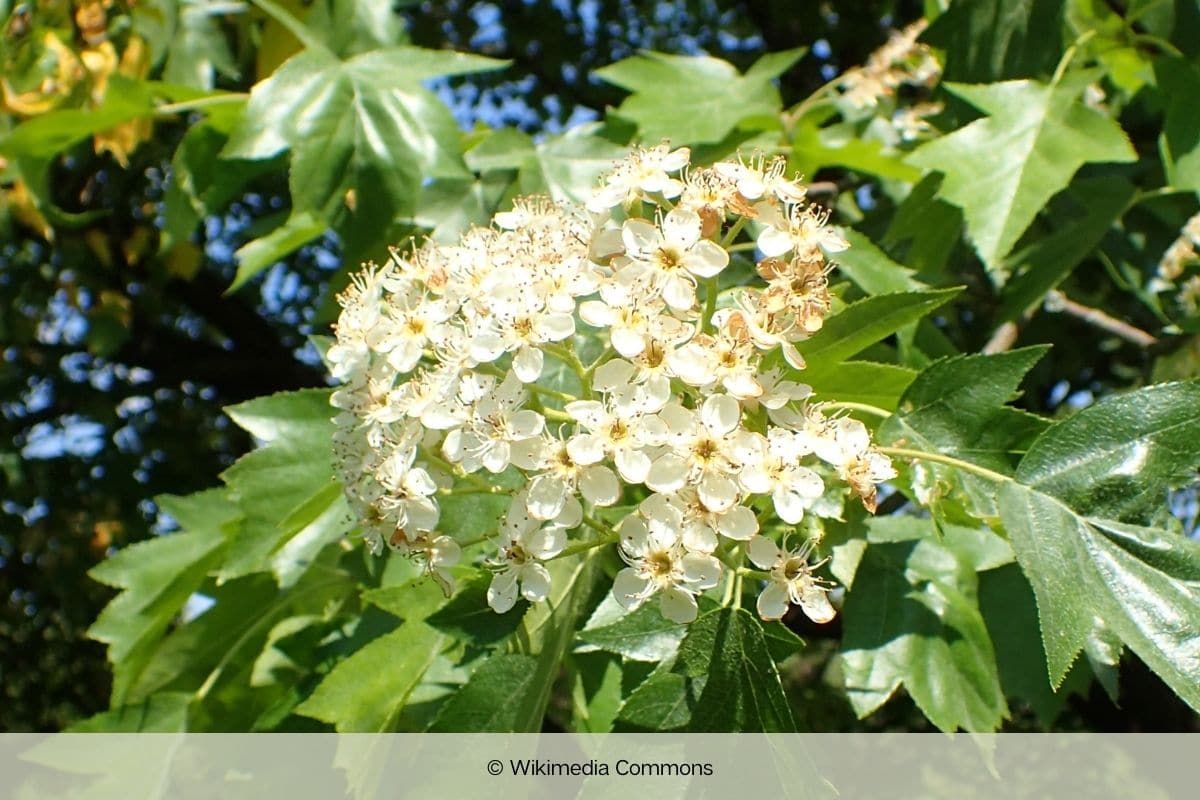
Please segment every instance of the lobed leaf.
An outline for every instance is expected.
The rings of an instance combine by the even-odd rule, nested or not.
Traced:
[[[1114,120],[1084,105],[1077,97],[1082,87],[1075,80],[1062,85],[1047,85],[1027,80],[982,85],[946,84],[948,90],[990,115],[922,146],[909,156],[909,164],[945,173],[939,194],[964,210],[968,233],[988,270],[999,271],[1003,259],[1053,195],[1065,187],[1079,167],[1089,162],[1130,162],[1137,158],[1124,132]]]

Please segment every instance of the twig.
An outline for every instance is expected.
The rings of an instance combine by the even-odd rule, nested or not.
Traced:
[[[1103,311],[1075,302],[1056,290],[1047,294],[1044,306],[1047,311],[1066,313],[1141,347],[1149,347],[1159,342],[1156,337],[1130,324],[1111,316]]]

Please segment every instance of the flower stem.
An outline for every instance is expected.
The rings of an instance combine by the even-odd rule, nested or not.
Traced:
[[[618,538],[616,533],[614,532],[609,535],[605,535],[593,540],[578,543],[570,546],[561,551],[554,559],[563,558],[573,556],[586,551],[616,543]]]
[[[723,238],[720,244],[722,248],[728,250],[744,227],[747,221],[747,217],[739,217],[730,228]]]
[[[877,450],[883,454],[906,458],[942,463],[996,482],[1006,482],[1012,479],[1008,476],[946,455],[904,448],[892,447],[878,447]]]
[[[715,276],[704,280],[705,292],[705,306],[701,323],[701,332],[709,334],[712,330],[712,319],[716,311],[717,297],[719,290],[718,278]]]
[[[547,343],[540,345],[543,351],[554,356],[572,369],[580,381],[583,396],[588,399],[592,398],[591,381],[591,373],[580,360],[571,341],[570,347],[555,343]]]
[[[886,410],[879,407],[867,404],[847,401],[840,401],[836,402],[821,403],[821,409],[831,409],[835,410],[842,409],[853,411],[857,411],[882,418],[887,418],[892,416],[892,412]]]

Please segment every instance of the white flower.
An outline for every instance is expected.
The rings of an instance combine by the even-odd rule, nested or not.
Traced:
[[[550,438],[540,454],[535,468],[542,471],[530,481],[526,501],[529,512],[535,519],[548,520],[559,517],[570,500],[579,503],[574,497],[576,490],[590,503],[597,506],[610,506],[620,498],[621,487],[617,477],[610,468],[601,464],[581,465],[571,456],[568,442]]]
[[[799,523],[806,510],[822,495],[824,488],[821,478],[812,470],[799,464],[799,459],[810,452],[802,439],[792,432],[778,427],[770,427],[765,438],[755,436],[754,445],[749,454],[743,456],[743,468],[739,476],[742,487],[747,491],[756,494],[770,494],[777,514],[781,520],[789,524]]]
[[[760,251],[767,257],[779,257],[791,252],[797,258],[804,260],[819,260],[822,256],[822,251],[834,253],[843,251],[850,246],[837,229],[827,225],[829,212],[816,212],[811,207],[801,210],[797,206],[782,224],[768,224],[759,235],[756,241]]]
[[[736,541],[748,541],[758,530],[758,522],[752,509],[742,505],[735,505],[719,510],[710,509],[693,487],[685,487],[673,495],[654,494],[642,502],[638,509],[648,520],[656,518],[682,531],[684,546],[691,551],[711,553],[717,548],[720,536]]]
[[[398,372],[409,372],[417,365],[426,347],[440,343],[444,336],[445,324],[457,309],[447,302],[431,298],[418,291],[413,291],[404,296],[393,295],[389,298],[388,313],[384,321],[375,326],[367,338],[368,345],[376,352],[386,354],[388,363]]]
[[[696,304],[696,277],[708,278],[717,275],[729,262],[729,254],[715,242],[701,238],[701,218],[692,211],[676,208],[663,218],[660,228],[644,220],[630,219],[623,225],[623,237],[626,248],[626,257],[640,269],[648,270],[652,278],[652,285],[672,309],[687,311]]]
[[[521,382],[510,372],[499,386],[495,386],[475,403],[464,426],[450,431],[443,444],[443,454],[449,461],[461,464],[466,471],[473,472],[481,467],[493,473],[502,472],[511,463],[528,464],[535,454],[538,443],[537,439],[544,427],[544,418],[536,412],[521,407],[527,396]]]
[[[660,595],[660,608],[664,618],[685,624],[694,620],[698,612],[695,594],[715,586],[720,580],[722,566],[716,558],[705,553],[690,552],[684,547],[681,532],[656,517],[646,520],[631,514],[620,525],[620,553],[629,566],[618,573],[613,586],[613,596],[625,609],[635,610],[656,593]]]
[[[666,198],[677,197],[684,185],[669,174],[680,170],[687,165],[690,158],[690,151],[687,147],[671,150],[666,143],[647,149],[636,148],[628,158],[614,165],[613,171],[606,176],[604,183],[587,202],[587,210],[596,213],[603,212],[618,205],[627,205],[645,194],[659,194]]]
[[[574,401],[565,406],[566,413],[579,422],[584,431],[576,434],[568,441],[567,448],[571,457],[576,463],[584,465],[596,464],[607,458],[612,459],[622,479],[630,484],[644,483],[652,462],[644,449],[661,444],[666,434],[666,426],[655,416],[624,416],[599,401]]]
[[[397,451],[382,464],[377,474],[379,482],[388,493],[379,499],[380,506],[395,514],[396,526],[421,531],[431,531],[436,527],[439,516],[439,509],[432,496],[438,489],[429,474],[424,468],[413,466],[417,452],[416,447],[407,447]]]
[[[897,474],[887,456],[872,449],[869,432],[863,423],[850,417],[842,417],[830,421],[810,439],[813,450],[821,459],[837,467],[839,475],[861,499],[867,510],[874,512],[876,505],[876,484],[894,478]]]
[[[736,399],[726,395],[709,396],[696,413],[677,404],[668,405],[659,415],[668,428],[667,443],[670,449],[654,461],[645,480],[646,485],[655,491],[669,493],[677,491],[687,484],[695,484],[706,507],[714,511],[723,511],[734,505],[738,498],[737,485],[732,479],[737,461],[737,451],[742,439],[740,428],[741,409]]]
[[[454,593],[454,580],[449,570],[461,560],[461,549],[457,543],[448,536],[424,532],[414,533],[398,527],[388,539],[388,544],[393,550],[423,563],[425,573],[437,583],[447,597]]]
[[[715,164],[713,168],[717,174],[735,183],[739,192],[746,200],[754,201],[764,197],[772,198],[784,203],[800,203],[804,201],[806,194],[804,187],[797,181],[785,177],[786,167],[786,158],[779,156],[768,161],[759,154],[748,164],[740,160],[736,162],[725,161]]]
[[[593,387],[608,396],[617,412],[623,415],[648,414],[658,413],[672,398],[671,373],[667,363],[668,359],[659,341],[651,339],[642,354],[633,363],[617,358],[610,359],[598,368],[593,375]]]
[[[491,314],[477,330],[471,341],[471,356],[480,363],[491,363],[507,352],[513,353],[512,371],[523,383],[532,383],[540,377],[544,363],[544,355],[539,345],[560,341],[571,337],[575,331],[573,314],[548,310],[531,290],[511,286],[505,296],[492,297]]]
[[[513,607],[519,594],[531,602],[543,601],[548,595],[551,583],[550,575],[541,562],[555,558],[566,546],[566,528],[573,520],[567,519],[548,524],[527,514],[527,499],[518,493],[514,498],[504,521],[500,546],[500,570],[494,574],[487,593],[488,604],[498,613],[505,613]]]
[[[818,623],[826,623],[833,619],[835,612],[827,597],[829,585],[812,575],[812,571],[822,563],[810,565],[808,560],[813,544],[808,540],[797,550],[783,550],[766,537],[756,536],[748,544],[748,555],[751,561],[761,569],[769,571],[768,583],[758,598],[757,607],[760,616],[765,620],[777,620],[785,616],[789,603],[798,605],[811,620]]]
[[[719,385],[732,396],[745,400],[758,397],[763,391],[757,380],[758,352],[748,338],[732,335],[726,324],[732,316],[741,314],[734,309],[722,309],[712,316],[718,331],[717,335],[701,334],[670,355],[670,368],[684,383],[706,389]]]
[[[649,339],[666,334],[668,328],[675,329],[680,321],[663,315],[664,305],[661,300],[653,296],[648,279],[644,276],[640,279],[633,271],[621,271],[599,288],[600,299],[583,301],[578,308],[584,322],[594,327],[607,329],[613,348],[625,358],[631,358],[643,352]]]

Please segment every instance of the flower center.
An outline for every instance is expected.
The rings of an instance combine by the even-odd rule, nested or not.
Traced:
[[[524,565],[529,559],[529,555],[522,545],[514,542],[507,547],[504,554],[507,560],[517,565]]]
[[[692,449],[693,454],[699,461],[706,462],[710,461],[716,457],[719,453],[719,447],[717,442],[710,438],[703,438],[696,442]]]
[[[809,571],[807,560],[799,557],[791,557],[784,563],[783,572],[785,579],[790,582],[794,581],[802,576],[807,575]]]
[[[656,551],[648,554],[645,559],[645,564],[652,577],[661,579],[670,575],[673,568],[673,560],[668,552],[664,551]]]
[[[683,264],[683,255],[677,248],[671,247],[660,247],[656,254],[656,261],[660,269],[665,272],[670,272],[682,268]]]

